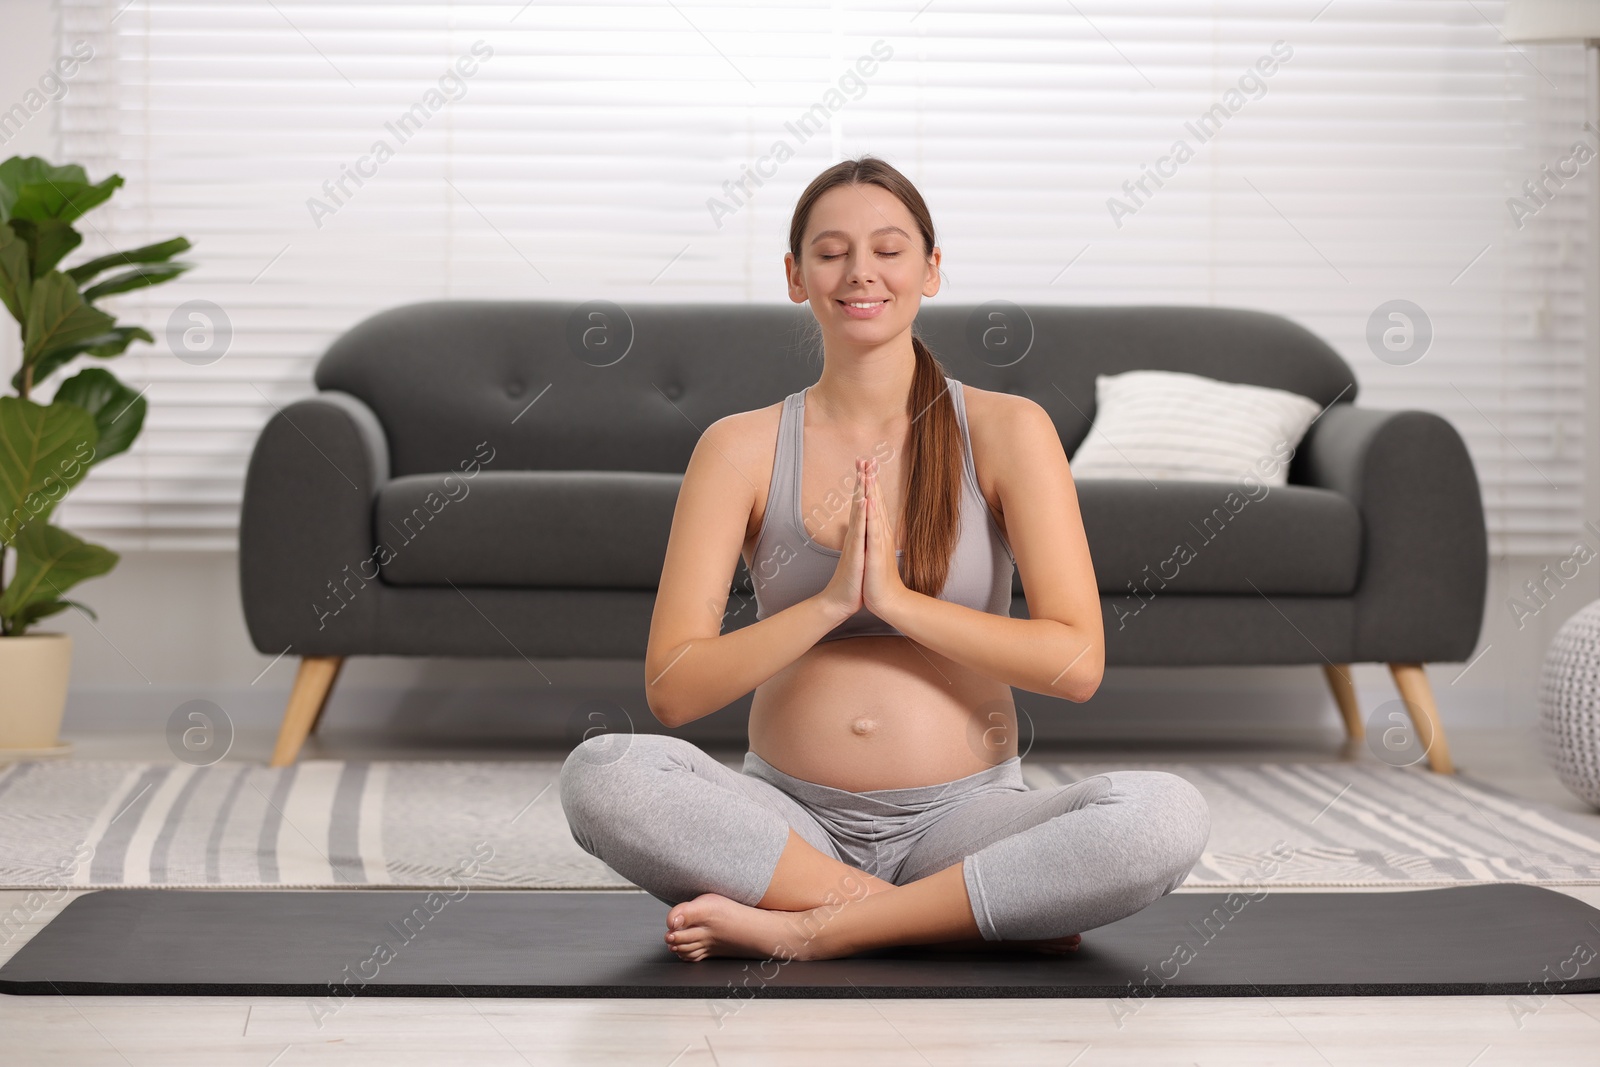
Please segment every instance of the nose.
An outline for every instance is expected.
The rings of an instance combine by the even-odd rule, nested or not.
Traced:
[[[852,253],[848,263],[847,278],[854,283],[869,283],[874,280],[875,273],[873,269],[870,250],[862,253]]]

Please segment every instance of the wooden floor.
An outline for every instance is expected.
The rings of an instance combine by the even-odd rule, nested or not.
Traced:
[[[969,1065],[1096,1067],[1103,1065],[1273,1065],[1451,1067],[1600,1064],[1600,994],[1542,997],[1226,998],[1154,999],[1119,1018],[1107,1000],[837,1000],[827,1001],[355,999],[319,1026],[305,1000],[284,998],[0,997],[0,1064],[165,1065],[285,1067],[306,1063],[529,1065],[595,1064],[655,1067],[868,1063],[875,1067]],[[1521,794],[1588,811],[1544,769],[1534,738],[1513,732],[1451,733],[1461,770]],[[1337,745],[1262,742],[1250,747],[1091,750],[1095,759],[1337,759]],[[308,756],[427,758],[438,748],[335,738],[314,741]],[[145,738],[77,738],[75,756],[82,758],[162,758]],[[0,946],[3,961],[68,902],[64,899],[34,917],[26,930]],[[229,758],[266,759],[270,738],[239,745]],[[1556,887],[1600,908],[1600,886]],[[27,893],[0,893],[0,914],[21,905]],[[547,753],[522,751],[511,756],[536,759]],[[472,758],[480,753],[451,751],[450,758]]]

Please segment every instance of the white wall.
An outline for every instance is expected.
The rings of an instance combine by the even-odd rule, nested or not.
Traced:
[[[295,671],[292,658],[277,661],[252,649],[243,624],[234,553],[125,553],[115,572],[79,586],[75,595],[98,612],[98,624],[71,610],[45,625],[74,635],[74,663],[65,732],[163,729],[171,711],[186,700],[204,697],[224,707],[240,729],[270,729],[282,710]],[[561,736],[574,703],[596,695],[612,697],[635,715],[647,715],[642,698],[642,666],[587,661],[539,662],[549,684],[521,659],[503,660],[357,659],[346,665],[325,720],[325,729]],[[1287,726],[1337,730],[1338,717],[1317,666],[1308,667],[1112,669],[1096,698],[1084,705],[1058,704],[1020,693],[1041,737],[1250,737]],[[1534,727],[1539,668],[1550,638],[1562,621],[1600,594],[1600,560],[1591,563],[1543,607],[1520,631],[1506,601],[1555,559],[1519,557],[1492,562],[1486,624],[1473,666],[1437,664],[1428,669],[1447,726]],[[54,12],[44,0],[0,0],[0,109],[20,100],[54,59]],[[52,105],[33,117],[0,153],[56,156]],[[1367,713],[1396,696],[1386,668],[1359,664],[1355,676]],[[741,736],[741,716],[724,712],[685,730],[685,736]],[[8,379],[17,365],[17,341],[9,317],[0,317],[0,372]]]
[[[54,5],[46,0],[0,0],[0,85],[0,110],[7,110],[23,99],[28,90],[37,88],[38,79],[45,74],[56,57]],[[7,140],[0,143],[0,159],[18,155],[39,155],[54,161],[56,140],[54,103],[48,103]],[[19,343],[14,320],[0,310],[0,369],[7,381],[20,363]]]

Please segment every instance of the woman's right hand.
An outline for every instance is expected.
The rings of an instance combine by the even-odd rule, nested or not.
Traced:
[[[863,586],[865,563],[865,540],[866,526],[865,509],[864,470],[867,460],[856,459],[856,476],[849,518],[841,555],[834,573],[827,586],[817,595],[826,603],[837,610],[841,622],[853,616],[863,605]]]

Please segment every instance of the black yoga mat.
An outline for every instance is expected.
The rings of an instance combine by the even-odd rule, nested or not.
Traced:
[[[419,891],[104,890],[78,897],[0,969],[0,991],[11,994],[236,995],[316,997],[331,1011],[351,995],[539,997],[1126,997],[1128,1004],[1152,996],[1527,994],[1531,996],[1600,991],[1600,911],[1554,890],[1519,883],[1394,892],[1175,893],[1120,921],[1088,931],[1078,952],[1063,956],[886,949],[843,960],[801,962],[713,959],[685,964],[662,944],[667,906],[644,893],[458,890],[449,895]]]

